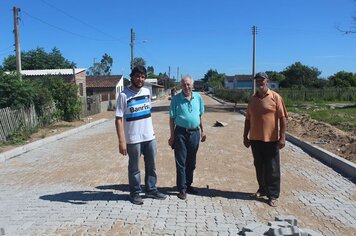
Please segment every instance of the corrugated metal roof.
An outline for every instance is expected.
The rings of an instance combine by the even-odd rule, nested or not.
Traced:
[[[111,88],[109,87],[115,88],[120,79],[123,79],[123,75],[112,75],[108,76],[86,76],[86,87],[89,88]]]
[[[73,69],[47,69],[43,70],[23,70],[22,69],[21,74],[28,76],[34,76],[51,75],[72,75],[73,73]],[[87,70],[84,68],[75,68],[75,74],[77,74],[81,72]]]

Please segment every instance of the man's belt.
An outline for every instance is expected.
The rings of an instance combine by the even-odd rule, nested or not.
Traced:
[[[191,132],[198,131],[199,130],[199,126],[195,128],[190,129],[179,126],[176,126],[177,128],[185,130],[187,132]]]

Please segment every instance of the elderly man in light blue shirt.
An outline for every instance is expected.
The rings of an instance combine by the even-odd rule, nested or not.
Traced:
[[[197,194],[197,190],[192,187],[194,171],[196,167],[196,156],[199,146],[200,141],[205,142],[206,136],[203,131],[202,115],[204,114],[204,105],[203,100],[200,94],[196,92],[193,92],[193,80],[189,75],[182,78],[181,83],[180,83],[182,91],[172,98],[170,106],[170,137],[167,143],[174,149],[176,164],[177,179],[176,179],[178,191],[178,198],[185,200],[186,198],[186,193]]]

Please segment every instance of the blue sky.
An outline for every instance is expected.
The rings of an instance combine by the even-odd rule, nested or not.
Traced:
[[[99,62],[105,52],[114,59],[112,74],[123,74],[127,77],[130,71],[130,29],[133,28],[136,34],[135,56],[144,58],[148,66],[153,66],[156,72],[168,73],[171,67],[171,76],[177,77],[177,67],[179,67],[178,77],[187,74],[192,75],[194,79],[201,79],[210,68],[229,75],[252,73],[252,25],[257,26],[256,49],[256,72],[269,70],[280,71],[298,61],[305,65],[318,68],[322,72],[321,77],[327,77],[339,71],[356,72],[356,34],[343,34],[336,29],[337,26],[346,29],[356,26],[352,17],[356,15],[356,1],[352,0],[234,0],[182,0],[178,1],[160,0],[99,0],[1,0],[0,5],[0,63],[10,54],[14,54],[13,15],[13,6],[20,8],[20,40],[21,50],[27,51],[41,47],[48,52],[54,47],[58,48],[65,58],[76,63],[78,68],[89,68],[94,61]]]

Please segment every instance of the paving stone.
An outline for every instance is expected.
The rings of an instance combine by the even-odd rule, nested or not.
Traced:
[[[322,236],[324,235],[320,233],[312,230],[310,229],[300,229],[302,233],[303,232],[305,235],[306,236]]]
[[[241,229],[252,222],[263,222],[262,227],[268,227],[267,222],[274,220],[276,216],[295,215],[301,225],[308,225],[311,231],[303,230],[303,234],[308,232],[312,235],[345,235],[349,232],[356,231],[356,196],[354,183],[307,155],[299,148],[288,143],[281,155],[288,158],[282,160],[282,189],[280,206],[272,209],[263,201],[250,200],[245,197],[248,193],[256,190],[256,185],[251,150],[243,148],[241,137],[235,134],[242,131],[243,117],[218,112],[213,114],[231,118],[229,125],[235,131],[226,139],[227,147],[217,147],[214,139],[229,130],[209,127],[209,119],[213,121],[209,114],[205,117],[207,134],[209,138],[206,143],[202,143],[198,155],[195,183],[202,189],[200,196],[190,195],[186,201],[177,200],[176,193],[171,189],[175,184],[175,170],[173,154],[167,145],[166,135],[169,131],[166,113],[153,113],[156,127],[158,143],[158,186],[170,193],[165,201],[144,198],[144,205],[140,206],[133,205],[128,201],[127,180],[127,157],[118,156],[117,142],[113,119],[58,141],[45,145],[0,164],[0,235],[152,235],[174,235],[182,232],[186,235],[237,235]],[[227,169],[223,176],[215,176],[214,168],[222,162]],[[209,172],[210,179],[202,179],[202,172]],[[245,235],[256,235],[256,231],[245,231]],[[207,155],[200,155],[204,149],[209,151]],[[236,178],[231,177],[236,171],[240,176]],[[206,169],[201,168],[204,161],[205,165]],[[162,107],[169,105],[163,102]],[[168,166],[161,166],[163,162]],[[208,183],[210,188],[206,189]]]
[[[274,219],[277,221],[285,221],[289,223],[289,224],[293,226],[297,226],[298,224],[297,218],[296,217],[291,215],[286,215],[288,216],[279,216]]]
[[[270,228],[268,232],[268,235],[273,236],[300,236],[301,234],[301,233],[298,227],[294,226],[290,227],[286,227],[276,228]]]
[[[270,226],[272,228],[287,227],[292,227],[292,226],[289,222],[285,221],[270,221],[269,223],[268,221],[268,226]],[[278,219],[280,219],[279,216]]]

